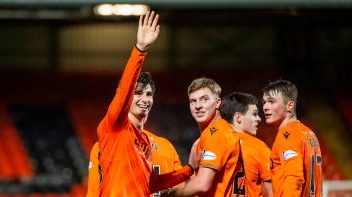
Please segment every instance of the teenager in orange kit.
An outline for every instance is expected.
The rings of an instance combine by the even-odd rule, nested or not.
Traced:
[[[258,110],[257,106],[258,102],[257,98],[249,94],[238,92],[234,92],[223,98],[222,104],[220,110],[222,117],[230,123],[239,135],[241,140],[241,148],[243,156],[244,168],[244,172],[240,178],[245,178],[245,184],[243,188],[240,188],[242,195],[250,197],[271,197],[272,195],[271,175],[270,168],[270,150],[264,142],[255,137],[257,133],[257,127],[261,119],[258,114]]]
[[[188,88],[189,103],[191,112],[193,117],[196,121],[200,130],[201,134],[197,148],[201,156],[199,164],[199,169],[195,175],[187,182],[184,187],[171,189],[164,196],[197,196],[201,197],[205,196],[220,197],[241,196],[236,189],[241,187],[243,181],[236,182],[235,178],[242,168],[240,161],[241,153],[239,142],[239,137],[234,132],[230,124],[222,118],[219,111],[221,102],[220,93],[221,95],[221,88],[214,80],[207,78],[200,78],[193,81]]]
[[[154,43],[159,34],[158,16],[153,12],[148,12],[145,16],[140,17],[137,35],[137,43],[126,66],[121,78],[114,97],[105,116],[99,124],[98,129],[99,151],[100,149],[99,163],[101,167],[102,176],[99,195],[101,197],[146,197],[153,193],[173,186],[184,181],[193,174],[193,166],[187,165],[179,170],[161,175],[155,175],[152,171],[152,164],[151,159],[152,148],[148,136],[143,131],[143,127],[153,103],[153,93],[151,85],[145,82],[147,79],[139,77],[147,49]],[[192,157],[192,150],[190,156]]]
[[[278,131],[271,151],[272,169],[272,176],[273,192],[275,197],[322,197],[322,157],[318,139],[313,131],[298,120],[296,114],[296,109],[298,92],[296,86],[290,82],[282,80],[269,83],[263,90],[263,110],[265,115],[266,123],[277,127]]]

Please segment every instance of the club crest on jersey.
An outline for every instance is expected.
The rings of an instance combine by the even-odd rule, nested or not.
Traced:
[[[217,130],[215,127],[211,127],[210,130],[210,134],[213,135],[214,135]]]
[[[283,159],[286,161],[297,156],[298,154],[298,153],[292,150],[286,150],[288,151],[284,151],[283,154]]]
[[[291,133],[286,132],[283,134],[286,140],[287,140],[290,134]]]
[[[209,161],[217,159],[216,158],[216,154],[210,151],[204,150],[203,150],[201,155],[201,159],[204,160],[209,160]]]

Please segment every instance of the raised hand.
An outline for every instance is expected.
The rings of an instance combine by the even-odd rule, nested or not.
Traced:
[[[143,14],[141,17],[140,15],[139,24],[137,35],[137,42],[136,46],[139,50],[146,51],[149,47],[151,45],[154,43],[158,36],[160,31],[160,25],[158,25],[158,23],[159,15],[157,14],[153,11],[152,12],[148,11],[146,15],[143,18]]]

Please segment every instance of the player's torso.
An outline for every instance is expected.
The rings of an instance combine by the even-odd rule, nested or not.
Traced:
[[[300,141],[300,148],[303,161],[304,178],[305,182],[304,182],[302,191],[301,196],[321,196],[322,170],[321,166],[322,160],[320,148],[318,140],[316,136],[312,130],[299,122],[294,122],[296,123],[292,123],[287,127],[279,131],[277,136],[283,136],[290,137],[288,133]],[[272,170],[273,178],[272,176],[273,188],[275,193],[279,193],[283,190],[281,182],[283,182],[284,174],[282,166],[282,162],[280,159],[280,154],[284,154],[279,150],[284,146],[282,141],[275,140],[272,149],[271,157],[272,165]]]
[[[209,166],[211,167],[213,160],[217,160],[220,166],[217,169],[215,178],[213,182],[211,190],[205,194],[199,196],[225,197],[233,196],[233,193],[237,186],[238,185],[236,181],[241,181],[241,175],[235,179],[236,173],[241,170],[241,166],[238,162],[240,157],[239,138],[234,132],[231,126],[225,121],[221,119],[216,122],[203,131],[201,135],[199,144],[198,151],[202,151],[201,166],[205,167]],[[211,144],[206,151],[202,148],[204,144]],[[219,155],[213,154],[213,152],[221,152],[225,154]],[[214,151],[210,150],[214,147]]]
[[[255,197],[262,196],[261,175],[262,177],[264,172],[261,172],[260,165],[267,166],[269,171],[270,150],[263,142],[256,138],[247,134],[239,133],[241,140],[241,147],[243,158],[245,173],[245,188],[246,196],[251,197]]]
[[[151,151],[148,139],[146,136],[140,135],[139,131],[129,122],[125,128],[113,128],[112,132],[105,133],[103,136],[98,136],[101,138],[99,147],[101,152],[100,159],[100,163],[102,168],[103,180],[101,186],[101,196],[105,197],[107,196],[111,197],[120,196],[147,196],[149,193],[149,179],[151,171],[151,163],[150,159]]]

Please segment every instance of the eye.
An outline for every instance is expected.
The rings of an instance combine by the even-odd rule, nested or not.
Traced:
[[[142,91],[135,91],[135,95],[142,95]]]

